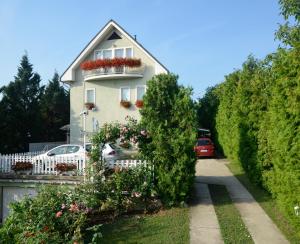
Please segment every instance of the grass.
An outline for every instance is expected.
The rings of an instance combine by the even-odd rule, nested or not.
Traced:
[[[224,243],[241,243],[245,244],[250,243],[254,243],[249,232],[244,224],[238,211],[234,205],[225,186],[221,185],[209,185],[209,189],[219,223]]]
[[[145,243],[149,243],[153,244],[158,243],[172,243],[189,244],[189,217],[187,208],[175,208],[168,210],[162,211],[156,214],[151,215],[124,217],[113,223],[104,225],[102,229],[103,239],[102,243]]]
[[[247,189],[252,195],[255,199],[265,211],[285,236],[291,243],[300,243],[300,237],[297,233],[296,229],[292,226],[288,220],[280,210],[276,202],[268,192],[258,186],[257,186],[250,182],[249,178],[248,178],[243,169],[239,164],[235,163],[231,163],[227,165],[231,171]]]

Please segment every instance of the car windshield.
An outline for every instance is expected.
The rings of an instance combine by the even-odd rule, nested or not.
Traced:
[[[74,153],[78,152],[79,150],[79,146],[68,146],[66,152],[67,154]]]
[[[210,140],[198,140],[197,146],[201,146],[210,145],[211,144]]]
[[[58,147],[53,149],[48,152],[48,155],[58,155],[65,154],[66,152],[66,146],[60,146]]]

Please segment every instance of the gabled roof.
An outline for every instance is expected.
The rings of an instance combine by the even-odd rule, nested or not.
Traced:
[[[90,51],[94,49],[103,39],[107,34],[115,28],[116,29],[123,35],[129,39],[132,42],[151,59],[156,63],[157,67],[161,72],[159,73],[169,73],[168,69],[163,65],[148,51],[128,33],[119,25],[113,20],[110,20],[96,35],[86,46],[75,59],[61,76],[61,81],[63,82],[67,82],[74,81],[75,77],[75,75],[74,71],[87,56],[89,55]]]

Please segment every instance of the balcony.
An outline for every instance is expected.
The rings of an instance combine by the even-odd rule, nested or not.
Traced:
[[[105,68],[101,68],[90,70],[83,70],[82,73],[84,80],[84,81],[103,80],[111,79],[128,78],[139,78],[143,77],[146,68],[145,64],[143,64],[139,67],[121,67]]]

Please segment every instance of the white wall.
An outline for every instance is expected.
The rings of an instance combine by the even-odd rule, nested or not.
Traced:
[[[25,195],[34,196],[38,193],[36,191],[34,188],[30,188],[11,186],[3,186],[2,189],[3,190],[2,199],[1,198],[0,200],[2,200],[2,217],[4,221],[7,216],[8,216],[9,210],[9,204],[12,202],[21,200]]]
[[[95,88],[96,96],[96,104],[97,110],[89,112],[86,122],[87,132],[92,132],[93,122],[93,118],[98,121],[100,127],[105,123],[116,121],[124,122],[126,116],[128,115],[140,120],[139,110],[134,105],[136,98],[136,85],[146,85],[146,82],[152,78],[155,74],[156,63],[151,59],[133,43],[123,35],[123,39],[105,41],[101,42],[95,49],[91,51],[86,60],[94,60],[94,51],[100,49],[105,49],[113,47],[132,47],[134,56],[141,59],[146,66],[143,78],[137,78],[113,80],[83,81],[82,71],[79,66],[75,71],[76,81],[71,84],[70,91],[70,143],[82,143],[83,134],[81,133],[83,121],[80,115],[81,111],[85,109],[84,104],[85,88]],[[131,99],[132,106],[128,109],[123,108],[120,104],[120,89],[123,85],[131,88]]]

